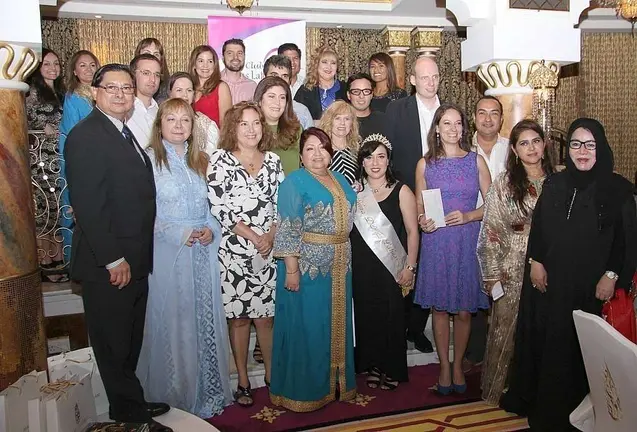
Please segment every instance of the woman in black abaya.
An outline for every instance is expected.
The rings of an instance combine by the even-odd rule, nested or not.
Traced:
[[[576,430],[569,424],[569,415],[589,392],[586,374],[572,315],[578,309],[600,316],[603,302],[613,297],[615,288],[628,287],[637,267],[637,225],[635,204],[632,197],[633,185],[613,171],[613,155],[606,138],[603,126],[595,119],[581,118],[571,124],[567,137],[569,152],[565,171],[553,175],[546,180],[534,212],[527,253],[528,262],[521,296],[514,359],[510,374],[510,388],[501,401],[501,406],[508,411],[528,416],[531,430],[541,432],[558,432]]]

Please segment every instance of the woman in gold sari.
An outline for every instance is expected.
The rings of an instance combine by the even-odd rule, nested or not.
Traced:
[[[507,373],[513,354],[515,332],[525,264],[525,257],[532,214],[546,176],[553,172],[553,165],[547,151],[544,139],[544,132],[536,122],[524,119],[513,127],[509,140],[511,148],[508,157],[506,171],[495,179],[487,195],[483,222],[478,241],[478,255],[486,291],[490,293],[498,282],[503,286],[504,294],[500,299],[494,289],[491,323],[489,330],[484,364],[482,371],[482,397],[489,404],[497,406],[506,385]]]
[[[274,256],[279,259],[277,281],[270,395],[273,404],[298,412],[314,411],[336,399],[351,400],[356,396],[353,343],[351,255],[349,237],[353,224],[356,195],[343,175],[328,170],[333,152],[329,135],[317,128],[309,128],[301,134],[300,151],[304,167],[291,173],[279,187],[278,212],[278,226],[274,243]]]

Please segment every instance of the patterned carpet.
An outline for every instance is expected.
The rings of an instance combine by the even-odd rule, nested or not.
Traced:
[[[479,370],[467,375],[468,391],[462,395],[438,396],[429,389],[437,382],[439,365],[409,367],[409,382],[401,384],[396,390],[389,392],[378,389],[372,390],[365,385],[365,376],[357,376],[358,395],[355,400],[348,402],[335,402],[317,411],[309,413],[296,413],[287,411],[271,404],[267,389],[261,388],[254,391],[255,405],[249,409],[234,405],[227,407],[222,414],[207,420],[222,432],[280,432],[318,430],[339,431],[385,431],[394,430],[406,432],[494,431],[500,432],[519,431],[526,429],[526,420],[511,416],[496,408],[492,408],[480,402]]]
[[[312,431],[369,432],[393,431],[402,432],[448,432],[452,431],[475,432],[507,432],[528,430],[528,425],[526,419],[507,413],[498,408],[490,406],[483,402],[474,402],[433,409],[428,409],[420,411],[346,423],[324,428],[312,429]]]

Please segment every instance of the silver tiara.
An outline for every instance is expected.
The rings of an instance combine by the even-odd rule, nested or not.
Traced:
[[[367,143],[368,142],[379,142],[383,144],[388,150],[392,150],[392,145],[388,139],[384,135],[377,133],[370,135],[363,140],[361,144],[361,146]]]

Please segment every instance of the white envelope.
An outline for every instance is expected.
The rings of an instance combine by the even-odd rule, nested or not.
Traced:
[[[444,210],[440,189],[430,189],[422,191],[422,195],[426,219],[432,219],[438,229],[446,226]]]

